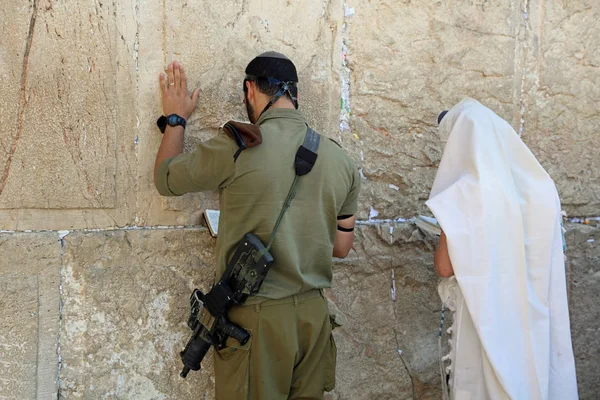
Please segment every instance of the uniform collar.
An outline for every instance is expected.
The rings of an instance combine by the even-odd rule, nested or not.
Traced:
[[[306,124],[306,120],[304,116],[296,109],[279,108],[271,108],[262,114],[256,123],[259,126],[271,119],[275,119],[282,118],[295,120],[302,123]]]

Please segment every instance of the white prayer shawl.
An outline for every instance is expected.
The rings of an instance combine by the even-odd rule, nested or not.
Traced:
[[[508,123],[475,100],[466,99],[450,110],[440,124],[440,135],[446,146],[427,205],[434,214],[447,237],[448,249],[455,276],[440,285],[441,300],[449,303],[455,309],[452,345],[451,397],[458,400],[485,399],[571,400],[578,398],[569,320],[561,226],[560,201],[553,181]]]

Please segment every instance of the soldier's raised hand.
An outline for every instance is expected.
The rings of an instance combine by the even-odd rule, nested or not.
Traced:
[[[190,96],[187,87],[187,80],[183,66],[179,62],[175,61],[168,65],[167,74],[161,73],[159,78],[162,96],[163,111],[164,115],[177,114],[187,120],[196,107],[199,95],[199,88],[196,88]]]

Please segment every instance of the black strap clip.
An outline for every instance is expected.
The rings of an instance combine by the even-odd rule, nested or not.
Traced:
[[[303,145],[299,147],[295,157],[295,171],[298,176],[303,176],[310,172],[315,164],[318,156],[317,152],[320,142],[320,135],[308,127]]]

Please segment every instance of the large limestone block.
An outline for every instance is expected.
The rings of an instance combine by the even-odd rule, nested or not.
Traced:
[[[6,83],[18,87],[21,95],[12,97],[19,108],[8,126],[12,127],[8,155],[3,157],[7,176],[0,200],[1,208],[84,208],[113,207],[115,203],[115,185],[113,176],[115,172],[116,97],[115,58],[114,43],[116,39],[114,19],[108,7],[98,7],[94,1],[74,1],[55,5],[33,2],[28,36],[14,38],[26,48],[10,55],[14,63],[22,61],[22,70],[17,78]],[[22,4],[14,4],[9,7],[21,9]],[[80,23],[68,23],[74,19]]]
[[[192,194],[177,198],[161,198],[153,186],[152,173],[154,158],[160,142],[160,134],[154,123],[161,110],[158,75],[172,60],[180,60],[186,69],[190,90],[198,86],[201,90],[198,108],[190,119],[186,134],[186,151],[191,151],[198,143],[215,135],[219,127],[230,119],[247,120],[242,89],[245,67],[249,61],[261,52],[272,50],[284,53],[294,61],[299,73],[300,110],[306,115],[312,127],[328,136],[336,136],[339,105],[340,24],[343,8],[339,0],[326,1],[272,2],[267,3],[259,0],[229,0],[216,2],[207,0],[192,2],[181,0],[165,2],[153,0],[139,8],[139,108],[140,134],[138,147],[140,156],[139,181],[139,216],[141,224],[197,224],[200,220],[198,210],[219,206],[216,193]]]
[[[598,215],[600,211],[600,158],[597,153],[600,146],[600,69],[600,3],[595,0],[572,1],[561,0],[541,2],[529,2],[531,20],[527,40],[529,54],[524,69],[526,73],[524,103],[524,123],[523,138],[556,182],[564,208],[572,215]]]
[[[521,73],[514,73],[517,56],[517,37],[523,17],[517,0],[443,2],[431,0],[417,2],[388,0],[348,0],[348,27],[345,37],[350,81],[350,130],[342,132],[343,144],[360,164],[365,178],[361,200],[361,218],[365,218],[372,206],[384,217],[408,217],[423,211],[441,154],[436,132],[438,113],[454,105],[464,96],[475,97],[518,128],[518,90],[521,84]]]
[[[598,343],[600,335],[600,310],[598,306],[600,302],[600,229],[582,225],[572,225],[567,228],[566,238],[568,246],[567,255],[567,262],[569,277],[569,287],[570,297],[569,306],[572,338],[575,356],[580,398],[585,399],[596,399],[600,390],[600,383],[597,378],[600,374],[600,347]]]
[[[334,267],[333,289],[327,294],[331,301],[331,311],[343,326],[334,331],[338,349],[337,386],[330,398],[351,399],[394,399],[437,398],[440,394],[437,331],[439,324],[440,301],[436,291],[437,281],[432,264],[432,255],[421,242],[414,240],[412,234],[415,229],[411,224],[397,224],[390,226],[360,226],[357,232],[356,252],[352,252],[347,259],[337,261]]]
[[[58,370],[57,342],[59,321],[59,275],[61,248],[56,233],[24,234],[1,233],[0,238],[0,294],[0,393],[0,398],[21,399],[56,399],[56,381]]]
[[[189,311],[189,296],[194,286],[206,290],[214,277],[213,239],[203,230],[149,230],[113,231],[93,233],[74,233],[66,237],[64,264],[62,272],[63,308],[61,335],[62,370],[60,376],[60,394],[64,399],[79,398],[184,399],[213,397],[212,354],[208,355],[203,364],[205,368],[201,373],[190,373],[186,381],[178,376],[182,366],[178,354],[183,348],[191,333],[186,324]]]
[[[5,151],[0,158],[0,209],[7,209],[0,214],[0,227],[7,229],[57,229],[122,225],[131,222],[131,206],[135,205],[131,169],[135,170],[132,112],[133,78],[127,68],[133,65],[124,48],[126,21],[117,11],[116,3],[71,0],[65,2],[37,1],[22,3],[4,2],[2,13],[3,30],[10,33],[2,37],[0,64],[3,133],[0,143]]]

